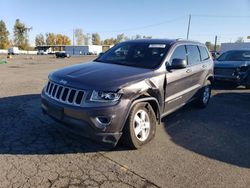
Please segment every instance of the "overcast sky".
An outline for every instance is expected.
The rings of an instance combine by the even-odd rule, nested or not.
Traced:
[[[153,0],[67,0],[11,0],[0,0],[0,19],[4,20],[11,34],[15,20],[18,18],[28,26],[33,28],[30,34],[30,42],[34,45],[34,39],[36,34],[49,32],[62,33],[68,35],[72,40],[72,33],[74,28],[81,28],[86,33],[98,32],[102,39],[109,37],[114,37],[118,34],[123,33],[129,36],[133,36],[137,34],[145,35],[149,35],[155,38],[186,38],[188,19],[188,15],[192,14],[190,33],[190,38],[196,40],[203,42],[208,41],[213,41],[216,34],[221,42],[227,42],[234,41],[241,36],[245,38],[250,34],[250,0]]]

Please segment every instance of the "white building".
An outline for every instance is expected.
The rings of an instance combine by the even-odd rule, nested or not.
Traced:
[[[65,52],[70,54],[71,56],[74,55],[97,55],[103,51],[103,46],[99,45],[86,45],[82,46],[65,46],[64,51],[65,49]]]
[[[243,50],[241,49],[246,50],[250,50],[250,42],[244,42],[242,43],[221,43],[221,48],[220,53],[221,53],[231,50]]]

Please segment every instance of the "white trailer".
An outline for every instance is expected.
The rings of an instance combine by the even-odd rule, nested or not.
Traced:
[[[89,52],[93,54],[98,55],[103,51],[102,48],[102,46],[100,45],[89,45]]]
[[[221,43],[221,45],[220,54],[230,50],[250,50],[250,42],[245,42],[243,43]]]
[[[73,55],[97,55],[102,52],[102,46],[100,45],[86,45],[84,46],[65,46],[65,52],[72,56]]]
[[[19,55],[20,52],[18,47],[12,47],[8,49],[8,54],[11,55]]]

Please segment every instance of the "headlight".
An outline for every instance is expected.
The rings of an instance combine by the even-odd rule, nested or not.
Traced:
[[[121,96],[121,94],[120,93],[112,92],[96,91],[94,90],[92,93],[90,100],[90,101],[101,102],[114,102],[119,100]]]
[[[249,69],[248,68],[247,66],[243,66],[239,68],[239,71],[241,72],[245,72]]]

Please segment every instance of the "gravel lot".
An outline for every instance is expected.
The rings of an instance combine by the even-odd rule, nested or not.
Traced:
[[[60,125],[41,113],[39,93],[47,81],[47,75],[52,70],[77,63],[89,61],[95,57],[74,57],[67,59],[56,59],[51,56],[16,56],[12,59],[8,59],[9,63],[0,65],[0,187],[250,187],[250,91],[243,88],[231,89],[217,86],[213,91],[213,95],[209,107],[203,110],[199,110],[189,105],[165,118],[157,129],[156,138],[141,150],[128,150],[120,146],[111,151],[106,150],[99,145],[81,137],[73,135],[62,129]],[[0,56],[0,60],[6,57]]]

